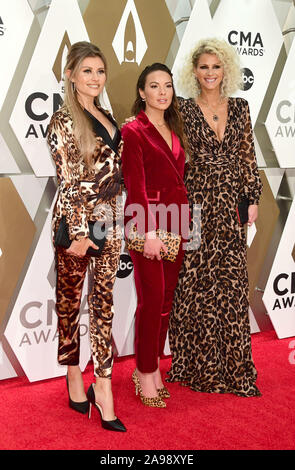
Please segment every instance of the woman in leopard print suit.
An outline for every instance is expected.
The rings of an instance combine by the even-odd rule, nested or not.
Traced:
[[[245,194],[249,199],[248,220],[249,227],[256,219],[258,214],[258,203],[262,188],[256,162],[249,108],[246,99],[228,97],[239,88],[240,69],[235,51],[224,41],[209,39],[198,44],[182,72],[182,87],[191,96],[193,86],[195,98],[179,99],[180,108],[190,149],[191,159],[185,178],[192,215],[197,205],[201,211],[201,232],[199,248],[186,251],[175,294],[174,303],[170,316],[169,334],[172,363],[168,381],[178,381],[196,391],[204,392],[233,393],[242,396],[254,396],[261,395],[255,384],[257,373],[252,359],[249,320],[248,282],[246,252],[245,227],[239,223],[236,210],[241,195]]]
[[[73,45],[69,52],[65,69],[65,99],[63,107],[52,116],[48,132],[48,142],[56,167],[58,186],[58,195],[53,214],[53,228],[54,238],[63,215],[66,219],[71,244],[68,249],[56,246],[57,283],[56,288],[56,306],[59,334],[58,359],[59,363],[68,366],[67,379],[70,407],[85,414],[89,408],[88,400],[99,409],[103,428],[117,431],[126,431],[125,427],[115,415],[111,385],[113,358],[112,349],[113,287],[118,266],[121,247],[121,230],[114,222],[122,217],[123,206],[120,200],[121,188],[121,155],[123,144],[120,132],[112,116],[98,105],[97,97],[103,90],[106,79],[106,61],[100,50],[95,46],[87,42],[80,42]],[[88,299],[90,318],[90,337],[96,382],[89,387],[86,400],[82,376],[79,366],[79,314],[83,282],[89,266],[93,283]],[[88,221],[104,220],[110,229],[101,255],[92,258],[86,253],[89,247],[96,247],[89,237]]]

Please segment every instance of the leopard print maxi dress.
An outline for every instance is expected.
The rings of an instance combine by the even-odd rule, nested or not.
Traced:
[[[228,118],[223,140],[220,142],[212,129],[206,121],[201,110],[192,99],[179,98],[179,103],[191,152],[192,162],[186,174],[185,180],[192,215],[195,204],[201,209],[201,233],[199,247],[186,252],[175,293],[174,302],[170,317],[169,337],[172,360],[168,381],[179,381],[193,390],[203,392],[232,393],[242,396],[256,396],[261,394],[255,385],[257,373],[252,358],[249,319],[248,284],[245,228],[238,223],[236,207],[241,194],[247,195],[251,204],[258,204],[262,188],[256,163],[248,101],[241,98],[228,98]]]

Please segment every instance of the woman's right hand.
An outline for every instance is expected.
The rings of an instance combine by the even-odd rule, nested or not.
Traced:
[[[144,247],[143,256],[147,258],[153,260],[155,256],[157,260],[161,260],[161,250],[163,250],[167,255],[168,251],[168,250],[166,246],[158,237],[153,238],[155,237],[149,238],[147,236],[144,245]]]
[[[70,246],[66,251],[70,254],[72,254],[79,257],[84,257],[89,247],[91,247],[98,250],[98,246],[93,243],[89,238],[82,238],[84,239],[77,240],[73,240]]]

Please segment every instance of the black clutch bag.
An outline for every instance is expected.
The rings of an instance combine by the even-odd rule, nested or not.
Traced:
[[[88,221],[89,233],[88,238],[95,243],[99,247],[96,249],[89,247],[86,253],[88,255],[96,257],[100,255],[102,251],[106,241],[106,228],[104,223]],[[63,216],[60,222],[55,238],[55,246],[60,246],[68,249],[72,242],[69,237],[68,227],[66,222],[66,218],[67,217]]]
[[[248,213],[249,201],[247,197],[243,195],[238,203],[237,209],[236,209],[239,222],[242,225],[246,224],[248,221]]]

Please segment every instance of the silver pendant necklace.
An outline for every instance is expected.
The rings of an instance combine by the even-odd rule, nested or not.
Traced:
[[[213,121],[216,122],[219,120],[219,117],[213,109],[212,111],[212,109],[207,102],[205,102],[202,100],[201,102],[207,106],[210,111],[211,111],[213,116],[212,117]],[[218,106],[222,103],[222,100],[220,100],[220,103],[219,101]]]

